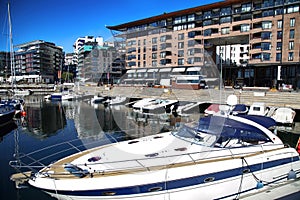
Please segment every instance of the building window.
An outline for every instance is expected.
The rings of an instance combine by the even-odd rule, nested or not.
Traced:
[[[181,17],[176,17],[174,21],[174,25],[175,24],[185,23],[186,21],[186,16],[179,16]]]
[[[242,4],[242,8],[241,11],[243,12],[247,12],[251,11],[251,3],[246,3],[248,4]]]
[[[241,27],[241,32],[249,32],[250,30],[250,25],[248,24],[242,24]]]
[[[290,27],[295,27],[295,18],[291,18],[290,21]]]
[[[203,26],[207,26],[212,25],[212,20],[207,20],[203,21]]]
[[[195,40],[189,40],[188,43],[188,47],[191,47],[195,45]]]
[[[283,13],[283,9],[282,8],[278,8],[276,9],[275,10],[275,15],[282,15]]]
[[[157,54],[156,53],[152,53],[152,59],[157,59]]]
[[[157,45],[152,45],[152,51],[157,51]]]
[[[181,25],[178,25],[173,27],[174,32],[175,31],[186,30],[187,29],[187,25],[185,24]]]
[[[178,42],[178,49],[180,49],[184,48],[184,42]]]
[[[192,32],[188,32],[188,38],[194,38],[196,34],[195,31],[190,31]]]
[[[211,11],[208,11],[204,12],[203,17],[204,15],[204,19],[208,19],[212,17]]]
[[[221,8],[220,15],[222,16],[226,15],[230,15],[231,13],[231,7],[227,7],[225,8]]]
[[[268,53],[262,53],[262,60],[265,61],[270,61],[270,55],[272,54]]]
[[[160,37],[160,42],[165,42],[166,40],[166,36],[165,35]]]
[[[195,19],[195,15],[194,14],[190,14],[189,16],[188,14],[188,22],[194,21]]]
[[[281,61],[281,53],[276,53],[276,61]]]
[[[201,57],[195,57],[194,62],[201,62],[202,61]]]
[[[187,51],[188,56],[194,55],[194,49],[188,49],[188,53]]]
[[[294,53],[293,52],[289,52],[288,55],[288,61],[293,61]]]
[[[184,57],[184,50],[179,50],[178,53],[178,57]]]
[[[184,60],[185,59],[182,58],[178,59],[178,65],[184,65]]]
[[[208,29],[204,30],[204,36],[211,36],[212,30],[211,29]]]
[[[184,40],[184,33],[180,33],[182,34],[178,34],[178,40]]]
[[[166,52],[165,51],[163,52],[160,53],[160,58],[166,58]]]
[[[276,50],[281,50],[282,48],[282,42],[277,42]]]
[[[270,50],[271,48],[271,43],[264,42],[262,43],[261,44],[261,49],[264,50]]]
[[[188,23],[188,29],[191,29],[195,28],[195,24],[194,23],[190,23],[189,25]]]
[[[277,39],[282,39],[282,31],[277,31]]]
[[[287,9],[287,13],[292,13],[299,12],[299,5],[292,5],[294,6],[289,6]]]
[[[264,40],[266,40],[269,39],[267,40],[271,39],[271,34],[272,36],[271,32],[262,32],[261,34],[261,38]]]
[[[295,32],[295,31],[296,30],[292,29],[290,31],[289,37],[290,39],[294,39],[295,34],[294,36]]]
[[[157,66],[157,60],[153,60],[152,62],[152,66],[155,67]]]
[[[294,41],[290,41],[289,44],[289,50],[293,50],[294,48]]]
[[[262,29],[271,29],[272,27],[272,22],[270,21],[263,21],[262,24]]]
[[[187,60],[188,64],[194,64],[194,58],[188,58],[188,62]]]
[[[226,23],[230,23],[231,21],[231,16],[226,16],[228,17],[224,17],[220,18],[220,22],[221,24]]]
[[[225,27],[227,28],[223,28],[222,27],[221,32],[222,35],[229,34],[229,29],[230,31],[229,27]]]
[[[263,11],[262,16],[264,17],[273,16],[274,14],[274,10],[265,10],[267,11]]]
[[[156,38],[152,38],[152,44],[156,44],[157,42],[157,38],[155,37]]]

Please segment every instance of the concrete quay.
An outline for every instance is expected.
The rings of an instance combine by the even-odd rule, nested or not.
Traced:
[[[227,97],[232,94],[235,94],[238,98],[239,102],[246,105],[250,105],[254,102],[264,102],[267,106],[286,107],[290,107],[294,109],[300,109],[300,92],[285,92],[266,90],[256,90],[254,89],[250,90],[228,89],[221,90],[215,89],[194,90],[184,89],[157,88],[147,87],[133,87],[117,86],[109,88],[108,87],[84,86],[80,86],[80,92],[88,93],[97,95],[98,94],[105,96],[124,96],[135,99],[140,98],[144,98],[148,97],[170,99],[176,99],[180,101],[200,102],[207,103],[226,103]]]

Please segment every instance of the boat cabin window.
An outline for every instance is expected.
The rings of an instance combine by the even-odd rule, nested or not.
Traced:
[[[260,107],[253,107],[253,110],[256,111],[260,111]]]

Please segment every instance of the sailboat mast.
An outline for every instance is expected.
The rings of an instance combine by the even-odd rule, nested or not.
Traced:
[[[12,26],[10,10],[10,5],[8,2],[8,15],[9,31],[10,47],[10,58],[11,74],[11,78],[12,76],[11,81],[12,89],[14,89],[15,77],[15,70],[14,53],[12,37]]]

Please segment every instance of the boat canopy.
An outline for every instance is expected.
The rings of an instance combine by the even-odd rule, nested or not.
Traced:
[[[200,118],[199,123],[197,129],[198,131],[215,135],[219,136],[222,140],[227,139],[238,139],[246,141],[271,141],[271,139],[264,132],[264,131],[256,127],[227,117],[217,116],[209,116],[211,117],[206,117]],[[257,119],[256,118],[251,116],[248,119],[252,120],[253,117],[253,121]],[[263,123],[262,121],[258,124]],[[243,117],[246,118],[248,117]]]
[[[271,127],[276,126],[276,122],[273,118],[257,115],[242,115],[244,116],[240,116],[240,117],[248,119],[253,121],[268,129]]]

